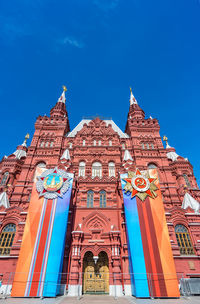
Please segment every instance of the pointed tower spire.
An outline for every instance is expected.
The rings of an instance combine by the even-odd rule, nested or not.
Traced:
[[[22,157],[26,157],[27,147],[27,145],[26,145],[28,138],[29,140],[30,135],[27,133],[25,137],[25,139],[23,143],[17,147],[17,150],[12,154],[15,155],[16,159],[21,159]]]
[[[176,161],[179,156],[176,152],[175,148],[171,147],[168,143],[168,138],[165,136],[163,136],[163,140],[166,142],[167,158],[173,161]]]
[[[136,99],[133,94],[132,89],[130,86],[130,106],[129,111],[128,118],[133,119],[143,119],[145,118],[145,114],[143,110],[140,108]]]
[[[61,102],[65,104],[66,99],[65,94],[65,93],[67,90],[66,86],[63,85],[63,87],[62,85],[63,91],[61,95],[58,100],[58,102]]]
[[[67,90],[66,86],[63,86],[63,91],[60,97],[59,97],[57,102],[55,106],[51,109],[50,114],[51,117],[66,117],[67,115],[67,113],[65,103],[66,100],[65,93]]]
[[[130,105],[137,104],[138,104],[137,101],[134,96],[132,92],[132,88],[130,86]]]

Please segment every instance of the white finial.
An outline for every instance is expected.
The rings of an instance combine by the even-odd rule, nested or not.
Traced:
[[[65,102],[66,100],[65,93],[67,90],[66,86],[63,86],[63,91],[59,99],[58,98],[58,102],[66,103]]]
[[[151,115],[150,117],[151,121],[153,119]]]
[[[137,101],[134,96],[132,92],[132,88],[130,86],[130,105],[135,104],[137,104]]]

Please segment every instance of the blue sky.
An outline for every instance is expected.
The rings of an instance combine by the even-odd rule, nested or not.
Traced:
[[[188,157],[193,166],[199,184],[200,184],[199,139],[200,81],[200,0],[169,0],[165,1],[155,0],[37,0],[1,0],[0,5],[0,81],[1,123],[2,127],[0,135],[1,153],[0,157],[11,154],[23,140],[26,133],[33,134],[35,121],[37,116],[47,114],[54,105],[62,91],[61,87],[64,83],[68,87],[67,98],[67,106],[71,128],[75,126],[83,116],[100,115],[113,118],[120,128],[124,131],[129,105],[129,86],[133,87],[134,95],[145,112],[147,117],[151,116],[159,119],[162,135],[166,134],[169,139],[169,144],[175,147],[178,154]]]

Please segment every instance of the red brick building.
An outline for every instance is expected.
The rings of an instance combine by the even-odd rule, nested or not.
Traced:
[[[130,294],[130,286],[128,252],[122,193],[119,174],[138,168],[144,170],[157,167],[162,192],[171,244],[178,277],[200,277],[200,216],[195,208],[182,209],[182,203],[186,192],[196,200],[197,206],[200,199],[200,191],[197,185],[192,166],[187,159],[177,155],[175,149],[167,144],[165,149],[159,133],[160,127],[157,119],[145,118],[145,114],[131,93],[130,102],[125,131],[124,132],[110,119],[84,119],[71,131],[65,103],[65,97],[64,93],[50,112],[50,116],[39,116],[36,121],[34,134],[30,146],[26,145],[27,137],[12,155],[3,158],[0,163],[0,272],[3,284],[12,284],[13,275],[8,276],[15,271],[27,215],[35,170],[37,166],[49,168],[57,167],[75,174],[68,224],[64,262],[63,273],[71,273],[63,277],[70,295],[77,295],[79,284],[84,292],[93,292],[97,291],[112,294],[117,290],[117,294]],[[95,267],[99,267],[94,284]]]

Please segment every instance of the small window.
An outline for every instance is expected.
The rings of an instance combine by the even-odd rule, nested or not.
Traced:
[[[112,146],[112,142],[113,141],[109,140],[109,146]]]
[[[80,162],[79,165],[79,176],[85,177],[85,162]]]
[[[96,140],[94,140],[93,143],[94,146],[96,146]]]
[[[7,184],[9,176],[9,172],[5,172],[2,178],[0,185],[2,186]]]
[[[153,163],[149,163],[148,165],[148,169],[157,169],[157,166]]]
[[[93,198],[94,194],[92,190],[89,190],[87,193],[87,208],[93,208]]]
[[[151,143],[151,148],[154,149],[154,145],[155,144]]]
[[[96,176],[101,178],[102,176],[102,167],[101,163],[97,162],[96,162],[92,164],[92,177],[96,177]]]
[[[184,179],[187,186],[190,187],[191,187],[191,185],[188,178],[187,174],[183,174]]]
[[[37,164],[37,167],[42,168],[46,168],[46,164],[43,162],[41,162]]]
[[[44,147],[44,142],[43,140],[40,144],[40,147]]]
[[[109,172],[109,177],[115,177],[115,163],[113,162],[109,162],[108,166]]]
[[[142,148],[144,151],[145,147],[144,143],[140,144],[142,145]]]
[[[85,146],[86,142],[84,139],[82,145]]]
[[[190,237],[188,230],[186,227],[180,224],[179,224],[175,226],[175,231],[176,237],[180,252],[181,255],[193,255],[195,254],[194,251]]]
[[[72,143],[70,141],[69,146],[70,150],[72,147]]]
[[[105,208],[106,206],[106,193],[103,189],[101,192],[100,190],[100,208]]]
[[[0,235],[0,255],[8,255],[10,254],[10,250],[12,246],[16,230],[16,225],[14,224],[7,224],[3,229],[1,234]]]
[[[147,142],[146,146],[148,150],[149,148],[149,144]]]
[[[54,143],[55,142],[51,141],[50,146],[51,147],[53,147]]]
[[[99,140],[98,143],[99,146],[101,146],[101,140]]]
[[[49,145],[48,140],[45,144],[45,147],[48,147],[48,143]]]
[[[122,143],[122,148],[124,151],[125,147],[125,143]]]

